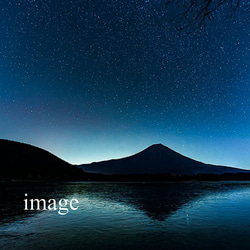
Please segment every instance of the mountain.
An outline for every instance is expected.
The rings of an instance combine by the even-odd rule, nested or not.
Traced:
[[[240,173],[239,178],[246,179],[250,179],[250,171],[235,168],[220,166],[216,166],[196,161],[180,154],[161,144],[155,144],[134,155],[120,159],[93,163],[74,166],[66,162],[45,150],[28,144],[0,139],[0,179],[41,180],[49,180],[49,181],[64,180],[120,180],[124,181],[129,180],[137,181],[144,180],[168,180],[167,176],[191,176],[203,174],[221,175],[226,174],[233,174]],[[236,177],[229,175],[229,180]],[[108,176],[112,176],[112,178],[105,178]]]
[[[205,164],[184,156],[161,144],[155,144],[136,154],[125,158],[92,163],[90,164],[83,164],[78,166],[88,173],[102,174],[109,175],[163,175],[187,175],[210,174],[244,173],[249,173],[250,171],[243,170],[235,168]]]
[[[0,139],[0,179],[11,179],[52,180],[73,180],[77,179],[83,175],[82,171],[76,167],[66,162],[52,154],[40,148],[23,143]]]

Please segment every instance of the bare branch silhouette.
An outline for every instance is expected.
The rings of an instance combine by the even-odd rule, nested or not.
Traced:
[[[177,14],[174,21],[177,23],[179,30],[184,30],[188,31],[198,27],[202,27],[206,30],[207,23],[213,21],[215,15],[219,10],[223,11],[227,13],[228,17],[232,18],[232,17],[237,15],[241,12],[243,18],[242,22],[249,25],[250,19],[250,1],[238,0],[186,0],[182,1],[174,0],[166,0],[163,7],[166,8],[170,6],[170,5],[174,6],[177,10]]]

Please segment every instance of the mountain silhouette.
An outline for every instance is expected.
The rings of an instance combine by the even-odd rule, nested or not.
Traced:
[[[41,180],[72,180],[76,179],[84,174],[81,170],[50,153],[40,148],[23,143],[1,139],[0,140],[0,179],[30,179],[32,180],[36,179]]]
[[[0,139],[0,179],[41,180],[57,181],[58,180],[101,180],[122,181],[165,180],[169,180],[168,176],[175,176],[179,178],[181,176],[195,176],[204,174],[209,176],[209,174],[218,176],[225,174],[230,174],[225,178],[234,179],[236,173],[242,174],[236,178],[245,179],[250,179],[250,171],[230,167],[218,166],[203,163],[184,156],[161,144],[155,144],[134,155],[120,159],[96,162],[90,164],[72,165],[59,158],[45,150],[28,144]],[[113,178],[105,178],[110,175]]]
[[[203,163],[192,159],[182,155],[161,144],[155,144],[134,155],[120,159],[104,161],[100,162],[96,162],[89,164],[83,164],[79,166],[86,172],[90,173],[94,173],[110,175],[159,175],[163,174],[174,175],[186,175],[209,174],[216,174],[239,173],[249,173],[249,171],[230,167],[218,166]]]

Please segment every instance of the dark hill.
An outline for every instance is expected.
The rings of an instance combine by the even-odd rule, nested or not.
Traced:
[[[52,154],[40,148],[26,144],[7,140],[0,139],[0,179],[12,179],[51,180],[72,180],[77,179],[82,175],[82,171]]]
[[[215,174],[238,173],[249,173],[249,171],[228,167],[211,165],[196,161],[180,154],[161,144],[155,144],[136,154],[125,158],[114,160],[99,162],[88,164],[84,164],[80,166],[85,172],[94,173],[104,174],[109,175],[159,175],[163,174],[174,175],[186,175],[209,174]]]

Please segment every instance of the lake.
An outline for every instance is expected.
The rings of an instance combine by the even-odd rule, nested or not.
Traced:
[[[32,183],[4,182],[0,183],[1,202],[0,207],[0,249],[137,249],[249,249],[250,241],[250,182],[229,181],[219,182],[207,182],[192,181],[188,182],[154,183],[100,183],[76,182],[54,183]],[[57,211],[24,211],[24,193],[28,193],[28,198],[60,199],[77,199],[80,207],[74,211],[70,210],[67,215],[59,215]]]

